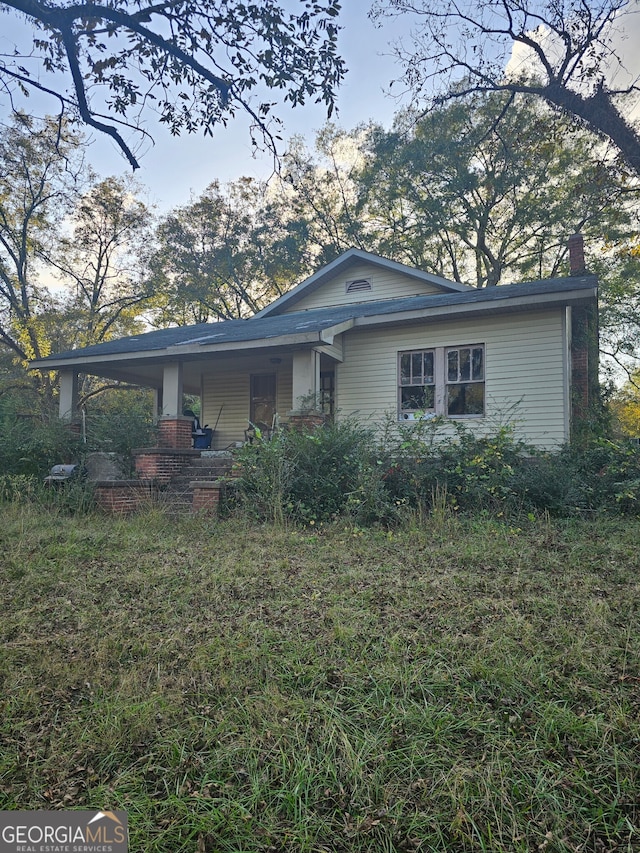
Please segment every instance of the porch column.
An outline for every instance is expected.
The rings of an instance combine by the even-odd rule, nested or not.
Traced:
[[[59,376],[59,418],[70,423],[77,415],[78,393],[77,371],[69,370],[61,370]]]
[[[320,353],[315,350],[302,350],[293,353],[292,391],[293,411],[298,411],[301,407],[301,398],[304,398],[307,409],[310,403],[314,408],[318,398],[320,387]]]
[[[183,385],[183,368],[181,362],[177,362],[164,365],[162,395],[162,415],[165,417],[182,417]]]
[[[163,371],[163,384],[161,392],[162,414],[158,421],[158,446],[165,448],[183,449],[191,448],[192,438],[192,423],[191,418],[182,416],[183,394],[183,367],[181,362],[166,364]]]

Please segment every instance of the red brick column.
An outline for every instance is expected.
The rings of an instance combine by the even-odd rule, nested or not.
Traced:
[[[324,425],[326,421],[325,415],[320,413],[314,413],[302,414],[290,413],[288,417],[288,423],[291,429],[312,431]]]
[[[573,398],[573,413],[574,419],[579,419],[584,418],[588,415],[590,401],[589,396],[589,361],[587,347],[573,350],[571,356],[572,376]]]
[[[94,493],[96,504],[100,509],[112,514],[126,514],[134,512],[151,503],[155,497],[155,493],[151,483],[138,480],[123,480],[119,481],[100,481],[96,483]]]
[[[169,448],[192,448],[192,419],[188,417],[161,417],[158,422],[158,446]]]
[[[599,394],[598,381],[598,345],[597,316],[594,309],[579,307],[574,307],[571,311],[571,344],[572,426],[574,427],[581,423],[586,426],[597,414]]]

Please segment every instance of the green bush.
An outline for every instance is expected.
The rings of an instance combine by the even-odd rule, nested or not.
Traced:
[[[448,503],[457,509],[466,510],[482,509],[491,513],[513,511],[520,507],[522,499],[516,486],[516,472],[532,452],[525,444],[515,439],[512,427],[502,426],[489,436],[477,437],[463,424],[453,424],[454,433],[450,432],[452,424],[438,417],[416,425],[414,429],[401,425],[398,440],[387,455],[386,485],[393,499],[402,501],[410,506],[423,510],[431,509],[435,495],[440,501],[445,494]]]
[[[70,463],[82,463],[87,453],[94,451],[115,452],[128,460],[134,447],[155,445],[155,428],[152,422],[150,401],[147,394],[129,392],[125,395],[104,395],[104,399],[92,398],[90,410],[85,417],[83,435],[71,431],[58,417],[56,411],[24,412],[24,402],[17,396],[6,395],[0,399],[0,469],[4,474],[29,475],[44,478],[53,464]]]
[[[308,524],[313,524],[347,514],[359,523],[370,523],[387,519],[393,512],[393,505],[383,482],[381,469],[377,462],[374,433],[353,421],[348,420],[315,429],[279,431],[271,441],[260,440],[245,446],[239,455],[243,473],[239,485],[243,505],[258,517],[280,523],[287,519]]]
[[[157,430],[153,423],[151,398],[149,393],[141,391],[131,391],[117,393],[112,391],[91,399],[87,405],[86,424],[86,442],[88,451],[98,451],[113,452],[130,459],[134,448],[154,446],[156,444]]]
[[[0,466],[4,474],[35,475],[43,478],[53,464],[77,461],[83,450],[79,436],[72,433],[64,424],[54,417],[50,421],[22,418],[7,412],[0,420]]]
[[[447,508],[463,512],[481,512],[498,517],[543,511],[558,516],[578,515],[593,511],[637,514],[640,506],[640,448],[600,439],[580,448],[568,446],[555,454],[539,452],[517,439],[512,426],[500,426],[490,435],[477,437],[466,425],[434,420],[399,426],[393,435],[389,430],[383,443],[377,442],[372,432],[353,422],[344,422],[312,432],[280,432],[273,441],[251,444],[240,453],[244,472],[240,485],[241,502],[259,518],[281,523],[286,520],[310,524],[345,516],[362,525],[397,522],[407,509],[423,517]]]

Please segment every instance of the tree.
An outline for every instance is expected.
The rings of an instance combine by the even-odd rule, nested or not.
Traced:
[[[50,350],[50,329],[58,323],[60,303],[40,281],[39,275],[44,260],[50,252],[57,228],[71,208],[74,192],[81,178],[82,170],[78,137],[70,133],[65,124],[49,119],[39,122],[19,112],[10,125],[0,128],[0,161],[3,167],[0,173],[0,342],[22,362],[46,356]]]
[[[141,114],[154,112],[173,134],[201,129],[207,134],[241,110],[248,113],[272,150],[277,140],[269,125],[275,89],[294,107],[313,97],[333,109],[336,90],[346,70],[337,52],[338,17],[340,6],[338,0],[298,0],[298,12],[288,12],[275,0],[247,3],[231,0],[141,0],[133,5],[125,0],[62,2],[42,0],[0,0],[0,10],[15,12],[38,30],[31,47],[24,55],[8,55],[0,60],[0,83],[13,98],[18,90],[37,89],[56,96],[63,110],[69,110],[87,125],[112,137],[135,170],[138,161],[118,126],[141,128]],[[50,86],[42,84],[42,71],[52,72]],[[257,91],[260,95],[259,103],[252,107],[250,96]]]
[[[292,286],[305,269],[305,236],[287,225],[286,212],[277,195],[272,195],[263,183],[245,177],[223,189],[218,182],[214,182],[196,199],[186,206],[175,209],[160,222],[157,232],[158,248],[150,262],[153,273],[150,285],[155,293],[155,322],[159,324],[204,322],[221,319],[235,319],[250,316]]]
[[[595,262],[595,270],[600,276],[600,332],[601,350],[605,358],[605,365],[615,381],[619,380],[621,373],[626,375],[629,387],[640,386],[640,372],[638,368],[640,361],[640,243],[637,232],[616,246],[606,245],[604,255]]]
[[[533,98],[520,96],[505,112],[508,95],[494,93],[472,96],[438,107],[417,122],[413,115],[400,117],[391,133],[378,129],[370,135],[362,180],[365,216],[376,222],[377,248],[382,254],[479,287],[495,285],[506,280],[558,276],[565,263],[567,239],[572,230],[581,230],[593,245],[614,247],[637,228],[640,187],[600,156],[592,135],[572,128],[567,119],[554,113]]]
[[[316,134],[314,152],[309,151],[301,138],[293,138],[283,160],[283,168],[280,180],[283,195],[287,197],[292,219],[290,224],[305,234],[309,252],[316,268],[330,261],[351,247],[375,251],[376,242],[371,230],[370,218],[360,205],[362,171],[364,163],[365,143],[370,131],[369,127],[360,127],[349,133],[330,122]]]
[[[130,181],[112,177],[100,181],[79,199],[70,218],[72,233],[62,238],[49,259],[71,290],[65,301],[66,322],[76,327],[73,346],[86,346],[134,332],[139,323],[136,319],[144,303],[151,296],[145,284],[143,261],[152,231],[150,210],[134,194],[140,189]]]
[[[624,106],[640,89],[635,79],[616,88],[611,81],[626,77],[623,59],[615,49],[615,37],[624,31],[625,20],[636,11],[634,0],[467,0],[444,4],[438,0],[376,0],[372,12],[374,18],[412,14],[418,19],[411,47],[398,45],[397,52],[405,67],[404,80],[415,94],[426,97],[431,105],[474,93],[495,91],[535,95],[554,107],[576,118],[591,130],[613,143],[633,170],[640,175],[640,136],[635,126],[624,115]]]

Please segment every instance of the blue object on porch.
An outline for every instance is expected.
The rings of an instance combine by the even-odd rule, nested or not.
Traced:
[[[205,427],[197,434],[193,434],[193,445],[195,449],[210,449],[212,444],[213,431],[211,428]]]
[[[214,430],[210,428],[206,425],[202,427],[198,416],[190,409],[185,409],[182,415],[192,418],[192,434],[193,448],[198,449],[210,449],[212,444],[212,438]]]

